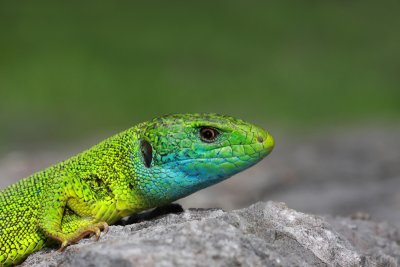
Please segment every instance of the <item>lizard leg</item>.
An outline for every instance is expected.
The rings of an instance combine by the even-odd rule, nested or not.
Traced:
[[[86,202],[76,193],[77,189],[73,187],[79,185],[79,180],[66,177],[58,179],[53,185],[47,196],[43,198],[42,208],[40,213],[41,215],[39,219],[39,227],[44,233],[48,237],[61,243],[60,251],[62,251],[68,246],[79,241],[83,238],[94,233],[98,241],[102,230],[108,231],[108,224],[105,222],[99,222],[91,214],[91,203]],[[69,208],[68,203],[72,201],[80,204],[80,209],[76,211]]]

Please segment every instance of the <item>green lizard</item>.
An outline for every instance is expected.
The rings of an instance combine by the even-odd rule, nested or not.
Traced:
[[[259,127],[231,117],[212,114],[181,114],[166,116],[142,123],[107,139],[95,146],[69,159],[30,176],[0,191],[0,266],[8,266],[20,263],[30,254],[55,241],[61,244],[61,250],[89,235],[94,234],[98,239],[102,230],[106,231],[109,225],[124,217],[151,208],[164,205],[223,180],[253,165],[270,153],[274,145],[273,139],[269,133]]]

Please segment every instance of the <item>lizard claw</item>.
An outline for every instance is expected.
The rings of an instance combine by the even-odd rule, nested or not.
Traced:
[[[64,250],[69,246],[69,242],[70,241],[67,240],[63,241],[59,249],[58,248],[58,252],[64,252]]]
[[[100,227],[99,229],[98,227],[94,229],[95,241],[98,241],[100,238],[101,232]]]
[[[100,227],[101,230],[103,230],[103,234],[107,234],[109,230],[109,225],[105,222],[101,223],[102,225]]]
[[[95,233],[96,238],[95,239],[97,242],[100,238],[101,232],[102,229],[104,235],[105,234],[108,233],[109,229],[109,225],[105,222],[103,222],[98,225],[96,230]]]
[[[95,236],[95,241],[99,241],[101,234],[102,229],[104,233],[107,233],[109,229],[109,225],[105,222],[101,222],[103,223],[99,223],[92,225],[90,225],[82,229],[72,237],[64,240],[57,239],[61,241],[61,246],[59,250],[57,251],[62,252],[70,245],[78,242],[85,237],[90,235],[91,236]]]

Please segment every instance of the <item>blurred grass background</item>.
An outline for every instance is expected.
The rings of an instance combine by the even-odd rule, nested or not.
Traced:
[[[1,1],[0,6],[0,152],[33,144],[37,146],[47,142],[71,142],[106,131],[116,132],[144,120],[167,113],[186,112],[215,112],[228,114],[261,124],[312,130],[325,125],[346,125],[367,121],[400,121],[400,3],[396,1],[368,1],[203,1],[197,2],[175,1],[114,1],[110,2],[82,1],[56,2],[52,1]]]

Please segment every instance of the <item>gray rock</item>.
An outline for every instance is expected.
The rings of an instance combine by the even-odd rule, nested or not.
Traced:
[[[400,257],[399,234],[400,229],[385,223],[380,224],[368,221],[329,217],[324,218],[295,211],[287,208],[285,204],[273,202],[261,202],[244,209],[228,212],[218,209],[190,209],[178,214],[170,214],[151,220],[125,226],[112,226],[108,234],[104,235],[98,243],[88,239],[68,248],[63,254],[50,249],[46,249],[29,257],[22,266],[127,266],[347,266],[398,266]]]

